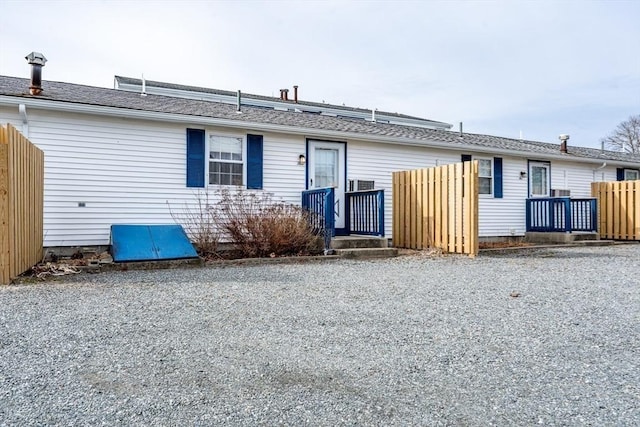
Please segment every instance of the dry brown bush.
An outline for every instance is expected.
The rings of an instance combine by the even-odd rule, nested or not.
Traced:
[[[308,213],[301,208],[287,203],[274,201],[268,193],[257,193],[241,190],[233,192],[223,190],[219,193],[220,199],[211,209],[214,217],[236,247],[244,257],[262,257],[292,255],[305,255],[317,253],[322,251],[322,245],[309,224]]]
[[[209,192],[205,190],[195,194],[196,203],[194,205],[185,203],[182,209],[174,211],[169,204],[170,213],[175,222],[182,225],[188,237],[200,256],[207,258],[217,255],[218,247],[220,240],[220,234],[217,221],[211,208],[211,203]]]

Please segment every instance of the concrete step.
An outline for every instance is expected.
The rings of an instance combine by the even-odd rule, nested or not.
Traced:
[[[388,239],[384,238],[368,236],[337,236],[332,239],[331,244],[331,248],[336,249],[344,249],[367,248],[388,248]]]
[[[599,234],[591,232],[575,232],[571,233],[555,232],[527,232],[525,235],[525,241],[535,243],[571,243],[581,241],[595,241],[599,240]]]
[[[337,249],[335,250],[335,254],[346,258],[379,258],[394,257],[398,255],[398,248],[388,248],[359,248]]]

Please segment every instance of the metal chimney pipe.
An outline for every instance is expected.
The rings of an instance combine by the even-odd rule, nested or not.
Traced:
[[[237,90],[237,113],[241,113],[241,90]]]
[[[285,89],[283,90],[284,96],[283,100],[284,99],[285,100],[289,100],[288,97],[288,95],[289,89]]]
[[[47,60],[42,53],[36,52],[32,52],[25,57],[31,66],[31,80],[29,89],[31,94],[35,96],[40,94],[42,91],[42,68],[45,64]]]
[[[294,102],[297,103],[298,103],[298,85],[294,85],[293,87],[294,91]]]
[[[561,153],[566,153],[568,152],[567,147],[567,142],[570,138],[570,135],[566,134],[562,134],[559,136],[560,142],[561,140],[560,149]]]
[[[459,137],[463,137],[463,122],[459,122]]]

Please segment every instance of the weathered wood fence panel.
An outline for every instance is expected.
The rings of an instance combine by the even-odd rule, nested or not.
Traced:
[[[393,172],[393,242],[396,247],[413,249],[438,248],[446,252],[468,254],[474,257],[478,252],[478,161],[473,161],[425,169],[397,172]]]
[[[0,126],[0,284],[5,284],[34,265],[42,259],[43,243],[43,198],[44,176],[44,153],[32,144],[11,125]]]
[[[635,181],[605,182],[596,182],[592,183],[592,197],[596,197],[598,201],[599,234],[600,238],[618,240],[640,240],[640,180]]]

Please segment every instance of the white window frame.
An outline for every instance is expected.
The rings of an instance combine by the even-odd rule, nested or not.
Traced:
[[[528,193],[529,198],[544,198],[551,197],[551,163],[544,161],[529,161],[528,166]],[[546,170],[546,185],[547,193],[543,195],[544,194],[533,194],[532,191],[533,191],[532,184],[533,175],[532,171],[533,167],[544,167]]]
[[[640,180],[640,170],[634,169],[624,169],[624,181]],[[631,175],[635,175],[632,178]]]
[[[489,179],[490,181],[489,193],[480,193],[480,186],[478,183],[478,193],[480,197],[486,197],[484,198],[494,197],[494,184],[495,176],[494,163],[493,158],[483,157],[472,157],[472,160],[478,160],[478,181],[482,178]],[[490,162],[490,166],[491,176],[484,176],[480,174],[480,160],[488,161]]]
[[[206,166],[207,186],[214,187],[244,187],[246,184],[246,137],[242,135],[225,133],[223,132],[207,132],[207,151]],[[242,164],[242,182],[239,184],[219,184],[211,183],[211,162],[219,163],[234,164]],[[241,160],[225,159],[215,159],[211,157],[212,147],[212,139],[217,137],[224,138],[231,138],[240,140],[241,152]]]

